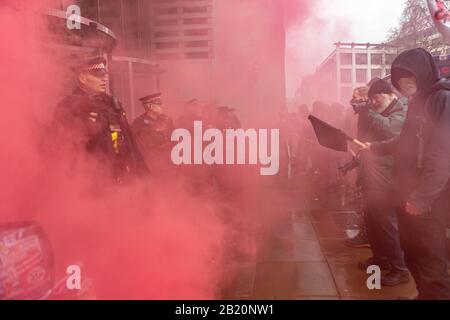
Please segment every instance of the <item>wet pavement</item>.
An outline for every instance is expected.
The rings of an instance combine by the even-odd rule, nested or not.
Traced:
[[[342,208],[334,195],[326,192],[319,198],[308,189],[294,188],[285,190],[281,193],[269,192],[271,199],[257,208],[263,226],[257,231],[255,237],[257,245],[255,258],[250,261],[234,261],[230,267],[234,275],[233,280],[224,294],[225,299],[256,299],[311,300],[318,299],[325,300],[348,299],[396,299],[401,296],[412,297],[416,295],[415,285],[412,279],[409,283],[393,287],[383,287],[379,290],[369,290],[366,285],[368,274],[364,271],[357,268],[358,261],[371,257],[371,250],[366,248],[358,249],[345,247],[346,231],[346,222],[354,210],[350,208]]]

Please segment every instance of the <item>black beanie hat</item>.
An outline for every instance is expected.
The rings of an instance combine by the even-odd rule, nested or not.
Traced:
[[[368,97],[371,99],[374,95],[379,94],[393,94],[393,91],[391,85],[387,82],[381,79],[380,79],[376,81],[370,86],[370,88],[368,93]]]

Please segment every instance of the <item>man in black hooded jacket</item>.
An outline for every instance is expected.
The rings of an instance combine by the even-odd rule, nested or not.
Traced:
[[[450,208],[449,180],[450,176],[450,80],[439,80],[438,72],[432,57],[425,49],[412,49],[404,52],[395,59],[392,66],[392,83],[405,97],[410,98],[408,113],[402,132],[399,136],[385,142],[368,144],[368,148],[373,152],[379,154],[393,153],[395,157],[395,176],[399,202],[398,221],[401,244],[404,251],[407,265],[415,280],[419,294],[417,299],[450,299],[450,279],[446,257],[446,229]]]

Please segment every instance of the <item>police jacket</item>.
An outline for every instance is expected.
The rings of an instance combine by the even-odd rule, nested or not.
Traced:
[[[75,152],[84,152],[95,157],[101,167],[106,167],[116,181],[122,181],[132,177],[146,175],[148,170],[136,143],[127,121],[126,115],[119,101],[115,98],[106,94],[100,94],[90,95],[78,87],[71,95],[67,96],[57,105],[54,116],[54,124],[59,135],[65,140],[61,142],[70,145]]]

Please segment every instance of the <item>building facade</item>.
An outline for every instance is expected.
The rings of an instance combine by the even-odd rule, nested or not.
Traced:
[[[368,43],[364,44],[352,43],[336,43],[336,48],[318,68],[313,76],[304,79],[301,91],[301,97],[304,102],[309,104],[316,100],[321,100],[328,103],[337,102],[346,104],[351,98],[352,92],[354,88],[365,85],[372,79],[377,77],[382,78],[390,74],[390,68],[393,61],[399,52],[398,48],[384,44],[372,44]]]
[[[123,99],[132,117],[138,116],[138,97],[156,90],[162,91],[168,112],[175,115],[182,112],[183,104],[194,97],[202,101],[234,107],[246,123],[250,123],[270,119],[275,119],[280,109],[285,108],[285,49],[284,0],[134,0],[79,0],[75,2],[81,7],[82,15],[108,26],[117,36],[117,45],[112,55],[121,58],[112,60],[123,62],[125,57],[132,59],[143,59],[161,71],[157,76],[153,73],[128,76],[124,75],[130,64],[114,67],[116,91],[123,95],[127,93],[130,99]],[[155,68],[140,68],[154,72]]]
[[[214,51],[214,34],[213,30],[214,22],[213,14],[214,10],[214,4],[213,0],[174,0],[170,1],[164,0],[158,0],[150,2],[151,36],[151,48],[152,56],[159,60],[174,59],[212,59]]]

